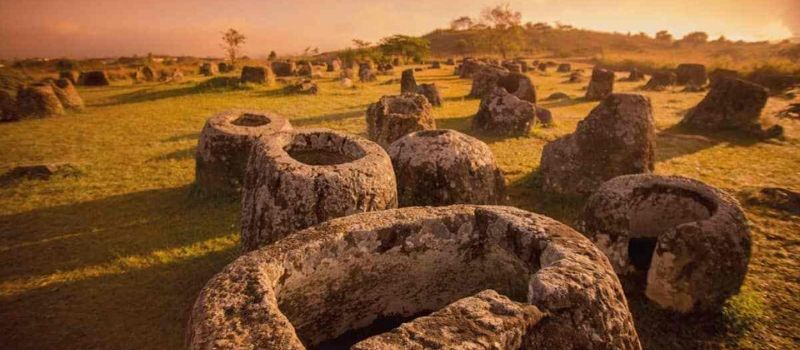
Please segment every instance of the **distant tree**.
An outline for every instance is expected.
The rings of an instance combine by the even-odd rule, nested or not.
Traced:
[[[552,26],[544,22],[537,22],[531,26],[531,29],[536,30],[534,31],[544,32],[552,30]]]
[[[245,42],[246,38],[243,34],[236,30],[231,28],[226,32],[224,32],[222,37],[223,43],[222,45],[229,60],[232,65],[235,65],[236,61],[238,57],[242,46]]]
[[[655,36],[656,40],[670,42],[673,40],[673,36],[669,32],[665,30],[662,30],[657,32]]]
[[[480,37],[480,44],[486,49],[499,52],[505,59],[510,54],[522,50],[525,45],[525,40],[524,31],[521,25],[521,12],[513,10],[507,3],[491,7],[487,7],[482,10],[481,17],[483,21],[493,27],[482,30]]]
[[[393,36],[382,38],[379,47],[384,56],[399,56],[408,59],[420,60],[428,55],[430,50],[430,42],[425,38],[402,35],[393,35]]]
[[[372,45],[371,42],[359,39],[354,39],[352,40],[357,49],[363,49],[367,48]]]
[[[697,32],[692,32],[684,36],[681,40],[682,42],[690,44],[699,44],[706,43],[708,40],[708,34],[704,32],[700,31],[695,31]]]
[[[450,26],[451,29],[456,31],[463,30],[471,29],[471,28],[474,24],[474,23],[473,19],[467,16],[462,16],[451,21]]]
[[[726,43],[731,42],[723,35],[722,35],[719,37],[713,42],[720,43]]]
[[[274,50],[270,51],[270,52],[268,56],[268,60],[272,61],[273,60],[277,59],[277,54]]]
[[[455,45],[457,52],[463,56],[464,56],[469,53],[471,48],[469,43],[465,38],[464,40],[463,38],[456,41]]]
[[[315,55],[319,54],[319,49],[320,48],[316,47],[310,52],[313,52],[311,53]]]

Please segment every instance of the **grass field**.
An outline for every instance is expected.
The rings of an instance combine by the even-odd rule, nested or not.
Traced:
[[[173,85],[149,84],[79,89],[87,104],[86,111],[50,119],[0,124],[0,173],[20,164],[59,162],[75,163],[80,171],[75,175],[1,185],[0,197],[0,349],[180,349],[191,304],[206,281],[238,255],[239,202],[197,199],[191,195],[194,175],[194,148],[205,119],[217,112],[235,107],[269,110],[287,116],[296,127],[325,127],[364,135],[366,106],[383,95],[399,93],[399,84],[383,85],[386,75],[378,82],[343,89],[330,77],[321,80],[319,96],[292,96],[283,94],[278,85],[237,90],[209,90],[196,87],[204,77]],[[719,315],[676,316],[651,306],[634,292],[628,294],[643,346],[654,349],[699,348],[742,348],[787,349],[800,347],[800,217],[744,203],[752,228],[754,248],[743,292]],[[783,120],[787,138],[767,143],[725,134],[694,136],[675,127],[685,110],[698,102],[704,94],[671,92],[643,93],[651,97],[658,129],[656,173],[686,175],[724,189],[741,198],[748,191],[763,185],[800,189],[800,122]],[[536,171],[544,143],[571,132],[596,103],[579,100],[541,103],[552,110],[557,124],[551,128],[536,127],[526,138],[482,138],[493,150],[509,184],[509,205],[546,214],[571,225],[579,213],[581,203],[555,198],[540,191]],[[480,101],[465,98],[471,82],[454,77],[450,66],[442,69],[417,72],[418,82],[436,82],[444,98],[444,107],[435,109],[438,127],[469,132],[470,120]],[[558,90],[579,98],[586,84],[564,84],[565,75],[531,73],[541,99]],[[772,97],[764,114],[771,115],[788,101]],[[616,91],[636,91],[640,83],[617,83]]]

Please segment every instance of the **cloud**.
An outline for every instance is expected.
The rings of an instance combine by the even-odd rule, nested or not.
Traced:
[[[795,36],[800,36],[800,0],[785,0],[786,4],[785,8],[783,11],[783,21],[786,26],[792,31]]]

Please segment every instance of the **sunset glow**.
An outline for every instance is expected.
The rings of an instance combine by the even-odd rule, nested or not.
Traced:
[[[288,53],[298,52],[309,46],[327,50],[349,46],[353,37],[373,41],[384,36],[397,33],[421,35],[437,28],[446,27],[448,19],[463,15],[476,16],[482,7],[495,3],[487,0],[395,1],[274,0],[270,1],[241,0],[237,1],[100,1],[83,0],[67,1],[4,1],[0,3],[0,57],[78,57],[144,54],[149,52],[177,55],[221,55],[216,38],[227,27],[235,27],[246,33],[249,39],[244,53],[256,56],[263,55],[270,50]],[[735,40],[778,40],[800,34],[800,0],[739,1],[735,0],[609,1],[564,0],[510,1],[512,6],[523,13],[523,21],[571,24],[580,28],[608,31],[653,33],[664,28],[677,36],[696,30],[707,31],[712,39],[722,35]]]

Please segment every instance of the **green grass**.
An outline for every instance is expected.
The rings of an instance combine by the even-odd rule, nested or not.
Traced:
[[[79,89],[88,106],[85,112],[49,119],[0,124],[0,173],[20,164],[69,161],[80,169],[80,176],[56,177],[48,181],[25,181],[0,187],[0,338],[0,348],[29,349],[70,348],[180,349],[190,306],[206,281],[238,255],[239,207],[237,201],[201,200],[191,196],[194,173],[194,147],[206,118],[225,109],[237,107],[269,110],[289,117],[295,127],[325,127],[364,135],[366,106],[384,95],[398,93],[399,85],[365,84],[354,89],[342,88],[330,77],[321,80],[319,96],[293,96],[282,94],[280,86],[233,89],[196,87],[204,78],[173,85],[143,84]],[[632,292],[629,297],[643,343],[649,348],[673,348],[679,345],[718,348],[797,348],[800,331],[800,219],[762,207],[745,208],[752,223],[754,248],[743,296],[733,300],[722,315],[681,317],[659,310]],[[674,127],[685,110],[698,102],[703,93],[645,92],[652,99],[659,133],[657,173],[688,175],[737,194],[760,185],[800,188],[800,122],[782,121],[788,135],[784,141],[760,142],[729,135],[692,136]],[[572,225],[583,203],[576,200],[565,200],[542,193],[536,171],[544,143],[574,130],[576,124],[597,104],[579,99],[565,103],[542,102],[554,113],[555,127],[534,129],[529,136],[516,138],[481,138],[491,146],[509,184],[509,205],[546,214]],[[417,73],[418,81],[438,83],[446,105],[435,110],[438,127],[469,132],[470,117],[476,112],[479,100],[465,99],[470,83],[452,76],[450,66]],[[566,75],[532,73],[541,98],[559,90],[575,97],[583,96],[584,84],[563,84]],[[771,115],[788,101],[771,99],[764,115]],[[641,83],[618,83],[617,91],[634,91]]]

